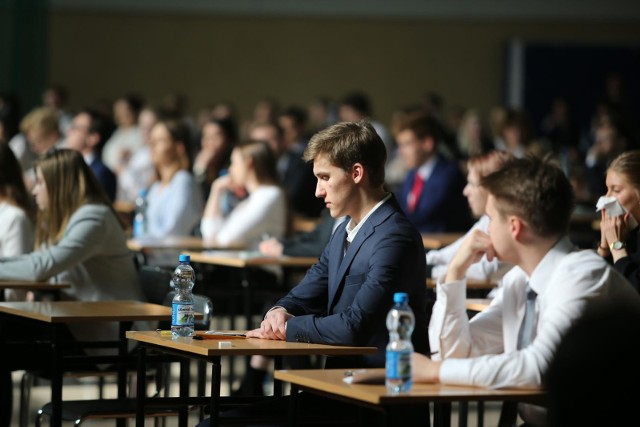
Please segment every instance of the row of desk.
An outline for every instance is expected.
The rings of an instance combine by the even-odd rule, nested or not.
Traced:
[[[319,390],[332,390],[328,385],[339,377],[340,373],[327,371],[323,374],[313,371],[280,371],[282,357],[297,355],[359,355],[375,352],[376,348],[366,348],[298,343],[252,339],[232,340],[230,345],[220,346],[217,340],[194,340],[190,338],[173,339],[159,334],[154,331],[127,331],[128,325],[135,321],[156,321],[169,319],[171,315],[170,307],[134,301],[111,301],[89,302],[65,301],[0,302],[0,316],[15,316],[41,322],[51,329],[53,355],[51,390],[52,415],[51,427],[60,427],[62,422],[62,376],[65,369],[64,343],[57,342],[60,326],[80,322],[117,322],[120,326],[118,357],[127,358],[127,339],[135,341],[139,344],[138,396],[144,395],[146,377],[143,373],[148,350],[174,354],[183,357],[204,360],[212,364],[211,404],[213,421],[212,425],[217,425],[217,416],[220,403],[221,356],[254,355],[275,356],[277,372],[275,377],[274,392],[279,395],[282,389],[280,381],[290,382],[296,388],[313,389],[316,383]],[[170,239],[135,239],[127,241],[131,251],[144,252],[156,249],[176,249],[185,250],[195,262],[246,269],[270,265],[295,268],[308,268],[318,260],[314,257],[267,257],[245,251],[223,250],[210,251],[214,245],[209,245],[199,237]],[[465,395],[472,400],[504,400],[502,394],[474,388],[459,388],[455,394],[440,387],[443,399],[449,396],[452,401],[464,400]],[[56,291],[70,287],[68,283],[55,284],[39,282],[15,281],[0,281],[0,290],[12,288],[36,291]],[[460,234],[423,235],[424,248],[435,248],[444,246],[459,238]],[[379,399],[373,401],[360,392],[352,395],[353,399],[385,408],[389,404],[399,404],[412,399],[393,399],[388,402],[378,388]],[[144,426],[145,406],[172,403],[148,398],[138,400],[137,426]],[[126,393],[126,375],[123,367],[118,378],[118,398],[124,398]],[[414,395],[421,401],[434,401],[438,399],[432,392]],[[338,381],[336,390],[352,387],[350,391],[359,390],[363,385],[347,386]],[[243,285],[250,301],[251,283],[248,274]],[[186,418],[181,418],[181,425],[186,424]],[[248,326],[250,312],[246,311]]]

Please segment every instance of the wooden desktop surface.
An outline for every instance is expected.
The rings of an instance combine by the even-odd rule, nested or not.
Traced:
[[[291,342],[253,338],[211,339],[195,340],[189,337],[174,338],[169,335],[163,335],[155,331],[127,331],[126,338],[133,340],[162,347],[166,349],[182,351],[189,354],[205,356],[254,355],[274,356],[279,355],[295,356],[300,355],[325,355],[329,356],[373,354],[378,351],[376,347],[341,346],[307,343]],[[220,342],[229,342],[230,346],[220,346]]]
[[[450,244],[454,242],[464,235],[464,233],[455,232],[457,233],[421,233],[423,244],[426,249],[439,249]]]
[[[492,389],[480,387],[436,384],[414,384],[408,393],[395,396],[388,394],[384,384],[348,384],[343,381],[345,369],[323,369],[321,370],[277,370],[273,373],[275,379],[294,384],[304,389],[310,389],[322,392],[377,405],[389,405],[431,402],[482,401],[519,401],[533,403],[541,403],[546,395],[545,391],[538,389]],[[384,378],[384,368],[369,370]]]
[[[310,267],[318,261],[318,257],[297,257],[287,256],[271,257],[262,255],[258,252],[238,250],[210,250],[212,251],[196,252],[187,251],[185,253],[189,255],[192,262],[198,262],[208,264],[227,266],[241,268],[257,266],[307,267]]]
[[[6,302],[0,303],[0,313],[5,313],[50,323],[70,323],[96,321],[143,321],[166,320],[171,317],[171,307],[143,302],[128,300],[112,300],[108,301],[47,301],[25,302]]]
[[[493,281],[487,280],[479,280],[467,279],[467,289],[480,290],[490,290],[497,287],[498,283]],[[426,282],[428,288],[435,288],[437,283],[436,279],[428,278]]]
[[[487,308],[490,304],[492,300],[489,298],[468,298],[466,301],[466,309],[472,311],[478,312],[482,311]]]
[[[220,247],[219,245],[203,240],[201,237],[191,236],[189,237],[170,237],[158,238],[148,237],[128,239],[127,244],[128,248],[133,251],[141,251],[158,249],[201,250]]]

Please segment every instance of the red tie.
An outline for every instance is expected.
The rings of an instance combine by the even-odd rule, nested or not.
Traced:
[[[408,208],[409,212],[414,212],[417,205],[418,200],[423,187],[424,181],[418,172],[416,172],[412,189],[408,199]]]

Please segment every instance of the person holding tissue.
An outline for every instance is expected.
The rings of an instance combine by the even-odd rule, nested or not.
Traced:
[[[640,252],[638,245],[640,230],[639,224],[640,218],[640,150],[632,150],[624,152],[614,159],[607,170],[606,178],[607,194],[599,199],[597,207],[601,212],[601,220],[600,225],[601,235],[600,244],[597,250],[598,254],[611,260],[615,269],[627,278],[637,291],[640,292]]]

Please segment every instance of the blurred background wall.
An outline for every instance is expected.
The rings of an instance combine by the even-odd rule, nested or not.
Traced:
[[[386,123],[395,109],[419,102],[424,92],[433,91],[442,95],[448,106],[476,107],[485,112],[495,104],[514,102],[508,91],[510,82],[509,45],[514,42],[588,46],[640,46],[640,2],[635,0],[583,1],[568,0],[510,1],[486,0],[308,1],[122,0],[81,2],[76,0],[0,0],[0,62],[0,91],[18,91],[25,111],[40,102],[39,95],[48,84],[61,84],[68,89],[71,110],[101,100],[109,101],[132,91],[154,104],[170,93],[185,93],[192,113],[205,105],[228,99],[235,104],[241,117],[249,115],[256,101],[267,96],[277,98],[284,105],[294,103],[305,105],[318,94],[338,99],[346,92],[357,88],[371,95],[375,117]],[[604,82],[583,89],[593,93],[604,92]]]

